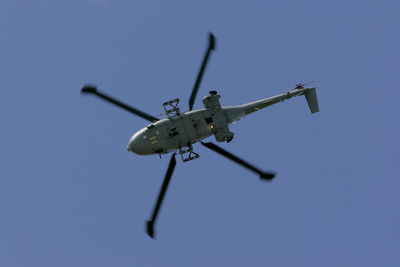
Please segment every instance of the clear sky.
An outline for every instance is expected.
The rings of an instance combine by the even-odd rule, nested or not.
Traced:
[[[129,266],[400,266],[400,214],[399,119],[400,5],[398,1],[316,0],[227,1],[61,0],[1,0],[0,7],[0,267]],[[150,239],[144,232],[144,223],[149,217],[169,161],[169,156],[138,156],[124,150],[131,135],[146,125],[146,121],[95,98],[79,94],[84,83],[94,83],[102,90],[155,116],[163,112],[161,103],[180,96],[181,111],[187,110],[189,95],[206,48],[208,30],[217,37],[217,50],[211,58],[194,107],[201,108],[201,98],[211,90],[219,91],[222,105],[236,105],[279,94],[293,87],[297,82],[315,80],[321,113],[311,114],[303,97],[298,97],[252,114],[231,126],[235,136],[232,143],[220,145],[257,165],[278,174],[272,183],[263,183],[252,173],[197,144],[194,150],[200,154],[200,159],[185,163],[179,159],[156,226],[157,240]]]

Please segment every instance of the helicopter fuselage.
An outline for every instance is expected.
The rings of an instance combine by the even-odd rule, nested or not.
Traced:
[[[193,144],[213,135],[215,136],[217,142],[230,142],[233,138],[233,134],[229,129],[228,125],[238,120],[242,117],[271,105],[275,104],[295,96],[306,94],[311,91],[315,92],[315,88],[301,88],[275,96],[242,105],[221,107],[219,100],[220,96],[215,91],[211,91],[209,95],[203,98],[204,108],[186,112],[181,114],[179,112],[175,115],[157,121],[136,132],[131,138],[128,145],[127,150],[140,155],[163,154],[180,149],[184,147],[189,147]]]
[[[166,118],[153,123],[140,130],[132,136],[127,149],[139,155],[162,154],[170,152],[189,145],[193,144],[221,131],[225,133],[225,128],[233,121],[226,115],[226,111],[223,109],[218,112],[220,118],[216,120],[214,111],[204,108],[179,114],[181,115]],[[221,141],[230,141],[233,137],[233,133],[226,131],[226,134]]]
[[[205,108],[186,112],[181,114],[176,106],[172,111],[176,112],[170,117],[171,111],[166,110],[167,118],[155,122],[147,126],[136,133],[132,137],[127,148],[128,150],[140,155],[162,154],[186,147],[191,148],[191,145],[213,134],[219,142],[232,140],[234,134],[229,131],[228,124],[233,122],[229,112],[222,108],[219,102],[220,97],[215,91],[211,91],[209,95],[202,99]],[[171,104],[170,100],[164,104]],[[172,101],[180,102],[177,99]]]

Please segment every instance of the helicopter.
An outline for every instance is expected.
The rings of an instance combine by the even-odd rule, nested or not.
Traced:
[[[95,85],[88,84],[83,86],[81,93],[94,95],[150,122],[147,126],[133,134],[128,143],[127,150],[138,155],[161,155],[173,152],[150,219],[146,221],[146,232],[151,238],[155,238],[154,226],[176,164],[175,156],[179,153],[184,163],[199,158],[199,154],[193,150],[193,145],[198,142],[207,148],[258,174],[261,180],[271,181],[277,173],[264,171],[211,142],[203,142],[202,140],[214,134],[216,142],[229,142],[233,141],[234,133],[230,131],[229,125],[252,113],[296,96],[305,95],[311,114],[319,111],[316,93],[316,87],[304,87],[310,83],[299,83],[291,90],[275,96],[236,106],[221,106],[219,100],[221,96],[215,91],[209,91],[209,95],[205,96],[202,100],[204,108],[192,110],[211,52],[215,50],[216,37],[210,32],[208,38],[208,46],[205,54],[189,99],[189,111],[181,112],[178,106],[179,98],[168,101],[162,104],[167,118],[160,119],[124,103],[98,90]]]

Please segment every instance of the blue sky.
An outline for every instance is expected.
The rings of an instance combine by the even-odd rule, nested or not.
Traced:
[[[398,11],[400,7],[397,1],[125,1],[92,0],[57,1],[19,1],[3,0],[0,4],[0,134],[0,266],[365,266],[400,266],[399,159],[399,141],[400,131],[398,116],[400,44]],[[201,158],[187,163],[178,162],[157,225],[157,241],[144,234],[144,221],[149,217],[169,161],[169,156],[142,157],[127,152],[125,148],[132,134],[147,124],[144,120],[92,97],[80,96],[79,91],[84,83],[95,83],[102,90],[153,115],[162,113],[161,103],[180,96],[181,111],[185,109],[206,45],[209,30],[217,36],[217,51],[212,55],[195,104],[196,109],[201,107],[201,98],[211,90],[219,91],[222,105],[241,104],[281,93],[302,81],[315,80],[321,112],[312,116],[302,96],[245,117],[230,128],[236,135],[232,143],[220,145],[256,165],[278,173],[273,183],[261,183],[255,175],[199,145],[194,146]]]

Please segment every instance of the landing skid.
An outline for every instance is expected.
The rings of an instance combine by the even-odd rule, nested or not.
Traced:
[[[190,144],[181,148],[179,148],[179,153],[181,156],[183,162],[191,161],[192,160],[199,158],[199,154],[193,151],[193,146]]]
[[[170,118],[174,116],[180,116],[180,110],[178,106],[179,102],[179,98],[176,98],[176,99],[168,101],[162,104],[165,111],[165,115]]]

